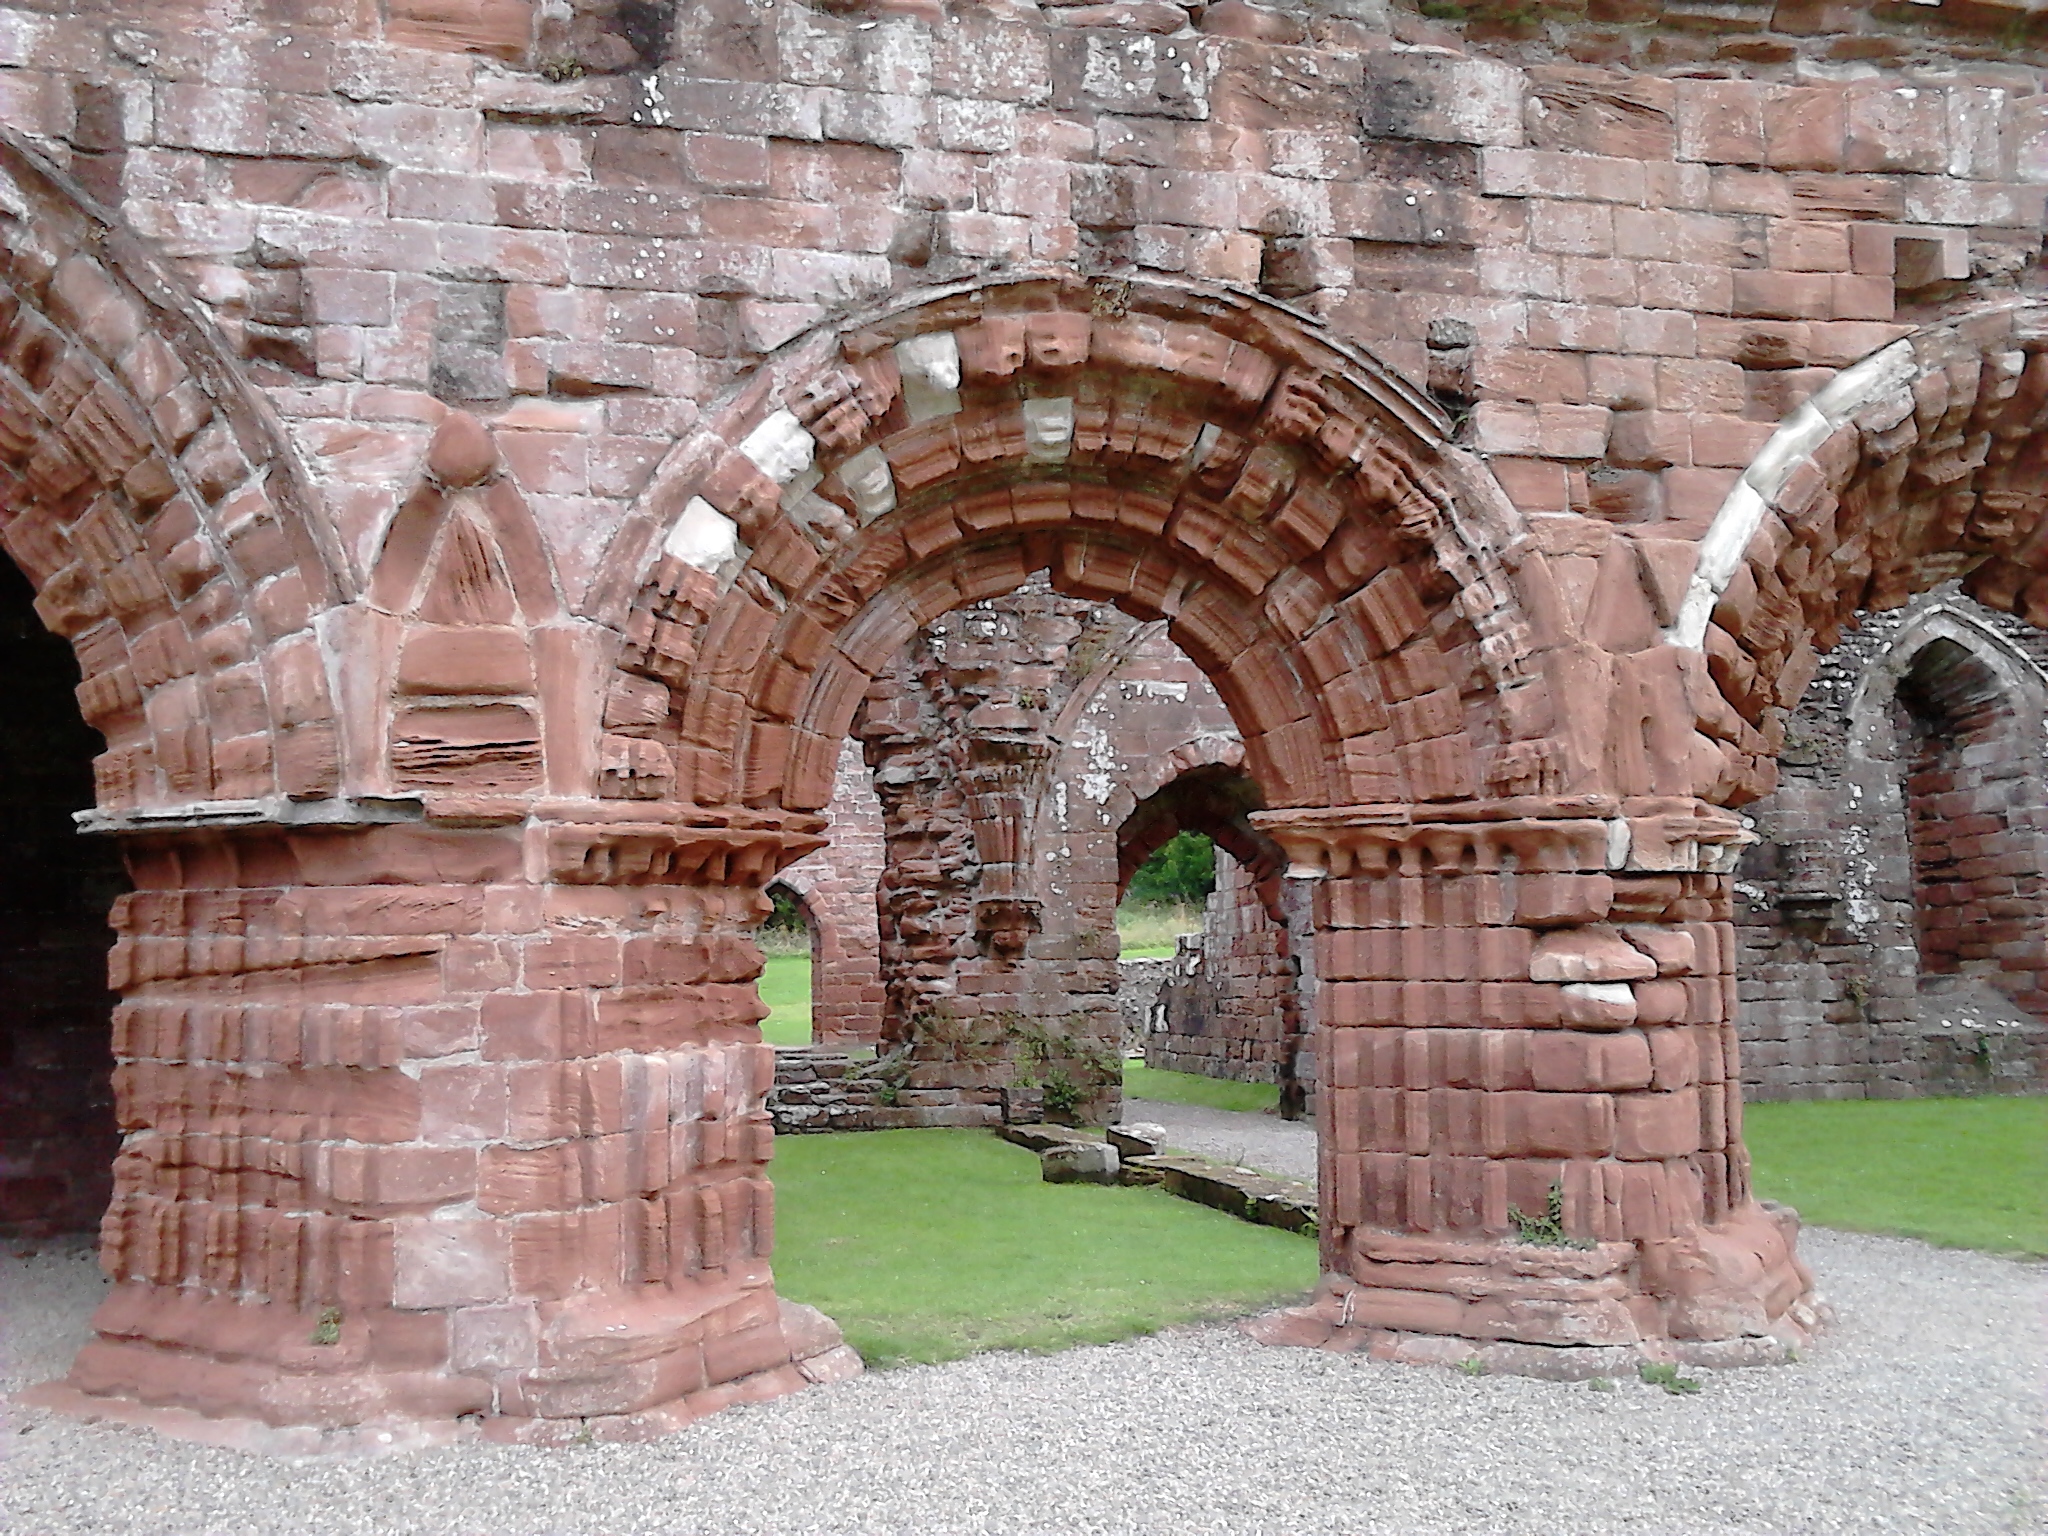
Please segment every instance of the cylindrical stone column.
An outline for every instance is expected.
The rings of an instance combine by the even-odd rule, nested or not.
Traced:
[[[1744,1359],[1780,1353],[1812,1328],[1808,1276],[1792,1251],[1797,1218],[1751,1199],[1741,1141],[1728,866],[1744,835],[1730,816],[1687,801],[1535,802],[1264,815],[1301,874],[1321,875],[1316,902],[1324,1292],[1282,1335],[1370,1332],[1381,1352],[1439,1358],[1443,1348],[1414,1336],[1444,1336],[1490,1346],[1503,1368],[1575,1370],[1608,1362],[1612,1350]],[[1592,1348],[1600,1354],[1544,1357],[1540,1351]]]
[[[758,1038],[759,886],[785,856],[777,832],[529,825],[494,828],[246,829],[136,838],[128,850],[136,888],[115,911],[116,1088],[122,1143],[101,1254],[114,1286],[68,1379],[41,1392],[56,1407],[280,1450],[420,1443],[466,1432],[537,1441],[654,1434],[738,1398],[771,1395],[859,1367],[822,1316],[778,1303],[767,1266],[773,1230],[766,1095],[773,1056]]]

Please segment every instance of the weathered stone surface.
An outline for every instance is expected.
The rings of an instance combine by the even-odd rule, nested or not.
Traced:
[[[1252,1222],[1293,1231],[1314,1230],[1317,1217],[1316,1189],[1298,1181],[1278,1179],[1195,1155],[1154,1153],[1127,1154],[1126,1181],[1162,1184],[1169,1192]]]
[[[1790,1218],[1753,1200],[1740,1136],[1742,1087],[1891,1090],[2025,1082],[2042,1007],[2038,768],[2026,629],[2047,624],[2042,58],[2004,5],[1546,18],[1540,38],[1486,16],[1459,30],[1359,4],[1313,19],[1258,5],[1060,7],[1011,15],[782,16],[772,36],[720,7],[405,3],[222,22],[117,0],[104,17],[44,16],[0,72],[0,487],[6,551],[75,659],[97,829],[119,836],[133,888],[116,902],[106,994],[85,980],[84,889],[45,902],[49,944],[6,1064],[49,1094],[5,1150],[4,1220],[82,1218],[100,1188],[52,1168],[116,1133],[103,1259],[118,1282],[70,1379],[68,1407],[235,1436],[443,1439],[473,1413],[488,1437],[537,1445],[652,1433],[850,1370],[847,1353],[773,1294],[768,1098],[861,1081],[889,1124],[976,1124],[1115,1112],[1116,976],[1107,915],[1128,868],[1181,823],[1236,836],[1243,960],[1276,1005],[1244,1032],[1292,1108],[1318,1083],[1325,1343],[1443,1360],[1506,1347],[1767,1356],[1815,1323]],[[878,998],[901,1073],[784,1084],[755,1034],[762,892],[821,837],[849,740],[871,760],[889,861],[869,982],[858,936],[820,973],[852,1016]],[[1813,772],[1800,701],[1846,630],[1953,580],[1995,614],[1871,690],[1853,816]],[[1089,648],[1146,630],[1210,685],[1228,728],[1198,753],[1144,724],[1101,800],[1104,715],[1165,720],[1158,697],[1088,695]],[[87,806],[53,777],[20,800],[23,825]],[[1738,809],[1767,797],[1792,770],[1746,871]],[[1876,968],[1859,998],[1840,972],[1912,948],[1919,974]],[[1533,1249],[1513,1237],[1536,1220],[1591,1249]],[[1837,1071],[1842,1041],[1875,1042],[1880,1070]],[[1744,1068],[1738,972],[1764,1027]],[[149,111],[112,109],[144,70]]]
[[[1078,1183],[1115,1184],[1118,1180],[1120,1161],[1117,1149],[1106,1142],[1076,1141],[1047,1147],[1040,1154],[1042,1180],[1051,1183]]]
[[[1125,1159],[1156,1155],[1164,1149],[1166,1134],[1165,1127],[1149,1122],[1126,1122],[1107,1127],[1105,1136]]]

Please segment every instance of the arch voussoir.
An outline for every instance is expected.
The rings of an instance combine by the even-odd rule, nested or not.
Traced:
[[[1839,375],[1783,423],[1736,485],[1700,544],[1699,562],[1669,639],[1702,652],[1718,692],[1741,722],[1696,717],[1702,735],[1726,742],[1739,758],[1722,792],[1739,802],[1769,791],[1785,713],[1796,705],[1818,662],[1860,610],[1893,608],[1952,578],[1987,605],[2048,626],[2048,359],[2048,307],[2023,302],[1965,315],[1901,339]]]
[[[1556,752],[1508,749],[1501,721],[1479,706],[1480,743],[1442,709],[1409,708],[1382,725],[1353,708],[1346,737],[1295,652],[1355,597],[1383,636],[1368,659],[1459,676],[1443,685],[1485,695],[1536,674],[1523,657],[1535,629],[1516,614],[1515,583],[1492,539],[1460,522],[1459,500],[1430,464],[1445,454],[1430,407],[1339,349],[1249,302],[1156,283],[1105,308],[1101,290],[1067,281],[1027,279],[938,295],[793,346],[718,413],[657,478],[667,549],[623,627],[646,633],[673,598],[675,561],[711,576],[673,753],[707,765],[688,793],[707,804],[729,792],[729,775],[705,754],[746,755],[752,799],[777,780],[766,753],[715,736],[729,714],[707,707],[713,691],[746,695],[761,733],[803,760],[780,776],[784,785],[823,783],[820,730],[788,702],[810,668],[780,666],[776,636],[808,624],[856,638],[851,610],[893,606],[923,622],[1048,566],[1059,589],[1172,620],[1219,675],[1242,666],[1272,761],[1311,799],[1434,798],[1472,793],[1478,781],[1450,765],[1476,749],[1511,778]],[[848,653],[870,675],[901,636],[888,625]],[[1423,618],[1475,582],[1490,596],[1441,624]],[[975,574],[944,562],[958,549],[985,563]],[[1239,661],[1261,636],[1263,662]],[[1351,785],[1349,763],[1374,768]]]
[[[0,139],[0,542],[37,589],[37,614],[72,643],[83,673],[80,706],[108,741],[94,768],[102,820],[210,803],[325,798],[340,790],[340,723],[310,627],[315,611],[345,594],[336,558],[282,433],[209,326],[135,239],[12,139]]]

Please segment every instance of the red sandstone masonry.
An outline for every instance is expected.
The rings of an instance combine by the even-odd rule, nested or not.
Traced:
[[[751,927],[778,870],[814,849],[855,712],[922,627],[1048,574],[1056,593],[1156,622],[1216,685],[1296,879],[1317,884],[1314,957],[1359,973],[1323,987],[1320,1023],[1356,1081],[1321,1094],[1327,1320],[1555,1345],[1792,1340],[1810,1321],[1789,1222],[1750,1201],[1739,1131],[1727,808],[1769,792],[1789,710],[1849,620],[1959,575],[1987,606],[2041,624],[2048,349],[2038,299],[2047,138],[2038,58],[1877,19],[1727,41],[1708,26],[1567,26],[1489,57],[1444,28],[1232,7],[1080,15],[688,11],[649,49],[588,8],[463,12],[408,0],[390,14],[305,15],[284,34],[135,10],[103,31],[30,10],[0,10],[0,119],[61,175],[9,141],[0,348],[0,539],[79,660],[102,825],[128,838],[139,891],[120,908],[119,1156],[105,1254],[122,1279],[71,1379],[70,1408],[141,1401],[164,1421],[403,1436],[643,1434],[854,1367],[827,1323],[775,1301]],[[976,932],[1022,953],[1031,929],[1010,808],[984,818]],[[1555,1185],[1589,1257],[1535,1276],[1510,1227]],[[1959,824],[1938,856],[1971,889],[2019,870]]]

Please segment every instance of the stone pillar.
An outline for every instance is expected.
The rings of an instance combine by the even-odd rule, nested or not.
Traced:
[[[1271,1329],[1277,1340],[1366,1344],[1388,1354],[1457,1359],[1478,1344],[1491,1367],[1568,1373],[1613,1366],[1617,1352],[1727,1362],[1769,1357],[1802,1340],[1813,1323],[1807,1274],[1794,1255],[1795,1216],[1753,1201],[1742,1147],[1728,869],[1746,836],[1735,817],[1694,801],[1585,798],[1262,814],[1299,874],[1321,876],[1316,898],[1323,1286],[1315,1305]]]
[[[127,849],[136,888],[115,911],[116,1097],[123,1139],[101,1255],[115,1284],[69,1377],[41,1399],[84,1415],[138,1418],[175,1433],[283,1450],[422,1443],[467,1431],[529,1442],[654,1434],[737,1399],[765,1397],[859,1367],[821,1315],[778,1303],[771,1284],[770,1130],[763,1104],[773,1060],[757,1034],[760,889],[779,864],[816,843],[762,820],[684,830],[667,824],[208,830],[132,838]]]

